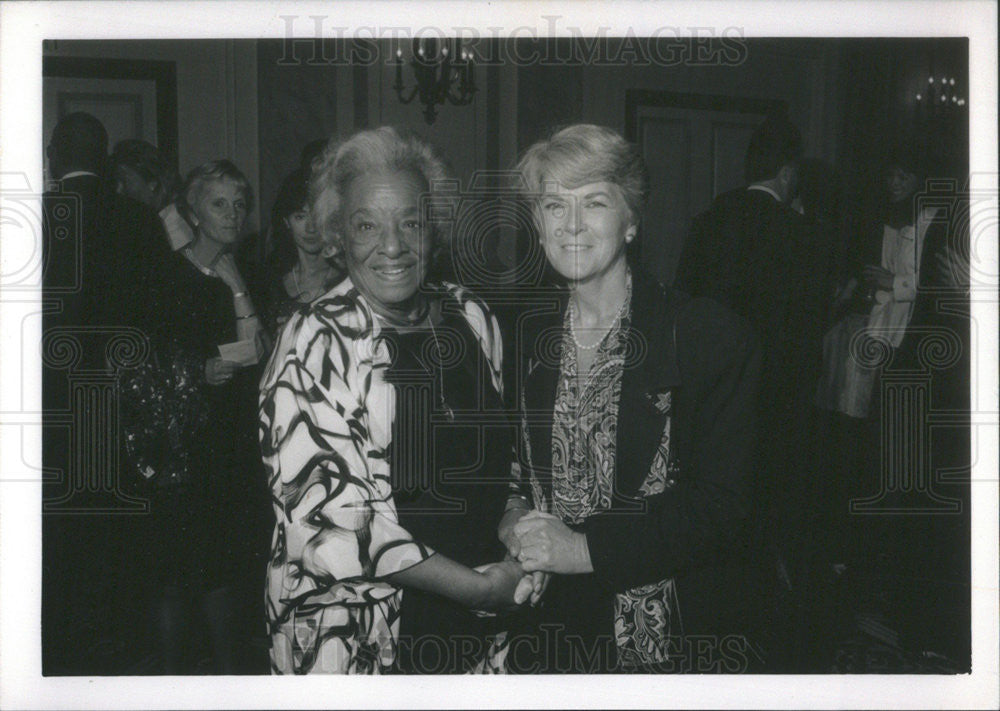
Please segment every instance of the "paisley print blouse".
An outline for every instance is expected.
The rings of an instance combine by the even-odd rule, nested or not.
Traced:
[[[381,673],[392,667],[396,655],[402,591],[383,579],[421,561],[434,552],[400,526],[392,496],[388,456],[395,407],[393,386],[384,380],[391,358],[369,305],[348,278],[303,311],[293,315],[282,331],[261,383],[259,435],[276,518],[266,585],[266,604],[271,642],[271,665],[274,673]],[[498,324],[483,304],[461,287],[445,284],[445,298],[455,299],[485,354],[493,387],[500,391],[500,341]]]
[[[591,515],[610,509],[615,478],[617,433],[622,376],[628,354],[631,305],[631,281],[629,277],[627,300],[623,308],[623,315],[613,326],[599,346],[589,373],[585,378],[579,378],[575,346],[570,334],[570,309],[564,315],[562,351],[554,409],[552,440],[552,512],[570,524],[579,524]],[[623,671],[665,662],[668,636],[680,634],[680,616],[673,580],[661,581],[618,593],[615,597],[614,626],[619,665]],[[640,493],[645,497],[663,491],[670,465],[670,418],[668,414],[662,439],[650,471],[640,488]],[[669,413],[670,399],[668,392],[661,400]]]

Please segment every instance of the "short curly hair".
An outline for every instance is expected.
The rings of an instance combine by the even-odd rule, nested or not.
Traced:
[[[389,126],[361,131],[340,142],[331,140],[323,151],[313,159],[309,186],[310,204],[316,224],[326,241],[330,241],[340,234],[343,226],[340,209],[350,187],[359,176],[388,170],[410,172],[421,177],[432,196],[439,192],[451,181],[451,172],[447,163],[434,146],[418,135],[407,130]],[[432,220],[429,224],[437,248],[443,247],[449,237],[440,224]]]
[[[649,191],[648,171],[636,148],[616,132],[606,127],[589,124],[576,124],[561,129],[546,139],[535,143],[526,151],[516,167],[521,174],[527,194],[537,195],[543,192],[547,181],[556,181],[570,189],[597,182],[610,182],[620,189],[634,221],[639,222]]]

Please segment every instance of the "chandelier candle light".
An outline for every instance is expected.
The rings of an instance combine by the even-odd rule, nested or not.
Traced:
[[[409,62],[416,82],[408,91],[403,81],[403,70],[404,62],[402,48],[397,48],[395,55],[395,82],[393,86],[401,103],[408,104],[417,96],[425,108],[424,115],[427,124],[433,124],[437,116],[436,105],[447,103],[457,106],[467,105],[471,103],[477,90],[474,79],[474,57],[472,51],[467,49],[456,39],[417,38],[412,41],[412,57]]]
[[[916,93],[915,98],[919,105],[925,106],[934,111],[956,107],[965,107],[966,99],[958,94],[955,77],[928,77],[926,90]]]

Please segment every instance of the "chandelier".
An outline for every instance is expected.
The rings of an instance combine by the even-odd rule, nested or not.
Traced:
[[[940,76],[941,77],[928,76],[926,87],[918,91],[915,96],[917,104],[925,110],[937,114],[954,111],[966,106],[966,100],[961,94],[960,87],[956,86],[956,79],[952,77]]]
[[[433,124],[437,116],[436,106],[448,103],[457,106],[470,105],[477,90],[474,79],[474,59],[472,51],[467,49],[456,39],[419,38],[412,41],[412,56],[409,61],[416,83],[407,90],[403,80],[404,59],[402,49],[397,47],[395,58],[395,82],[393,86],[401,103],[408,104],[418,97],[424,108],[424,116],[427,124]]]

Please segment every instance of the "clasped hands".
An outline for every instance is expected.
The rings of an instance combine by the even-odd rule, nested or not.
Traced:
[[[498,528],[498,536],[507,548],[509,560],[518,562],[526,575],[519,581],[514,596],[515,603],[519,605],[529,599],[532,605],[537,604],[545,592],[551,573],[570,574],[593,572],[585,535],[571,530],[556,515],[520,508],[515,508],[506,512]]]

